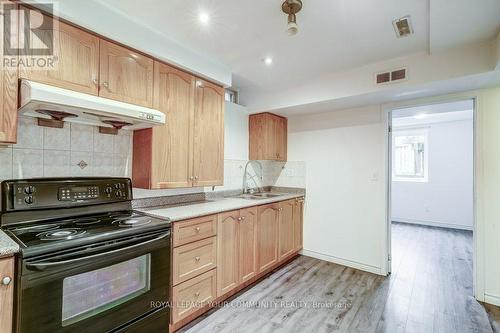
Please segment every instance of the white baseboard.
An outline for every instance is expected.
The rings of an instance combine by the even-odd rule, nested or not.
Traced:
[[[393,217],[392,220],[394,222],[399,222],[403,223],[414,224],[430,226],[455,229],[466,230],[472,231],[474,227],[470,226],[467,226],[454,224],[442,223],[433,221],[419,220],[410,219]]]
[[[488,303],[493,305],[500,306],[500,296],[496,295],[493,295],[485,293],[484,298],[485,303]]]
[[[374,266],[364,264],[349,260],[333,256],[320,253],[314,251],[308,250],[303,249],[300,253],[305,256],[311,257],[322,260],[345,266],[376,274],[385,276],[386,275],[382,272],[382,268]]]

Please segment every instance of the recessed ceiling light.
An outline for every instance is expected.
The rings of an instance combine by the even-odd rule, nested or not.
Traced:
[[[210,17],[209,16],[206,12],[201,12],[198,16],[199,21],[204,24],[206,24],[210,21]]]
[[[269,66],[273,63],[273,59],[270,57],[265,57],[263,60],[263,61],[265,64],[265,65]]]

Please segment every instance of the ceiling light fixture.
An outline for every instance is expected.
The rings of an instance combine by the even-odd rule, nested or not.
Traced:
[[[263,60],[263,61],[265,64],[265,65],[269,66],[273,63],[273,59],[270,57],[265,57]]]
[[[209,22],[210,18],[208,14],[204,12],[201,12],[198,17],[199,21],[204,24],[207,24]]]
[[[298,13],[302,8],[302,1],[300,0],[285,0],[282,5],[282,11],[287,14],[288,14],[288,18],[287,31],[290,36],[297,34],[298,30],[298,27],[296,21],[296,13]]]

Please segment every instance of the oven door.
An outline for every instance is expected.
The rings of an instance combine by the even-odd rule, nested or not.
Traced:
[[[168,332],[169,318],[168,306],[159,310],[159,304],[166,305],[168,301],[170,270],[170,230],[144,236],[131,238],[126,241],[99,244],[66,253],[21,261],[21,277],[18,286],[17,303],[17,332],[25,333],[30,332],[107,332],[113,330],[130,331],[126,328],[146,324],[148,318],[153,318],[158,329],[150,332]]]

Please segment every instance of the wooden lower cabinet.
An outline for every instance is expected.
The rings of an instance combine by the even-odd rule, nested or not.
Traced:
[[[0,259],[0,281],[4,283],[0,283],[0,332],[5,333],[12,333],[13,315],[13,303],[14,281],[14,261],[13,257],[10,258]],[[10,283],[3,284],[8,281]]]
[[[295,251],[294,240],[295,242],[294,231],[295,233],[294,222],[294,212],[296,204],[296,199],[284,201],[280,205],[279,228],[279,260],[283,259],[291,254]]]
[[[215,304],[224,300],[261,278],[280,265],[293,258],[302,247],[302,228],[303,198],[299,198],[260,206],[256,206],[183,221],[175,221],[173,227],[173,275],[171,331],[177,330],[210,309]]]
[[[303,225],[304,203],[304,198],[296,198],[295,202],[293,214],[293,237],[294,237],[293,241],[294,251],[300,251],[303,247]]]
[[[172,318],[173,323],[176,323],[192,314],[207,305],[207,303],[216,299],[216,270],[214,269],[209,271],[190,280],[173,287],[172,294],[173,303]]]
[[[238,248],[239,256],[238,264],[239,262],[239,284],[243,283],[251,279],[257,275],[257,211],[258,211],[257,207],[252,207],[250,208],[240,210],[240,216],[242,219],[239,225],[239,250]]]
[[[219,297],[237,287],[239,282],[238,273],[238,264],[239,258],[238,254],[239,242],[239,232],[240,214],[239,210],[219,214],[218,220],[217,255],[218,262],[217,269],[217,296]]]
[[[236,288],[256,275],[256,234],[257,208],[253,207],[246,209],[238,210],[219,214],[218,228],[217,281],[217,296],[220,297]]]
[[[273,266],[278,262],[278,237],[280,209],[282,209],[279,204],[270,204],[268,205],[260,206],[258,209],[257,236],[257,246],[258,272],[260,273]]]
[[[215,236],[207,239],[188,244],[175,248],[173,252],[173,283],[174,285],[187,280],[207,271],[216,267],[217,243]]]

